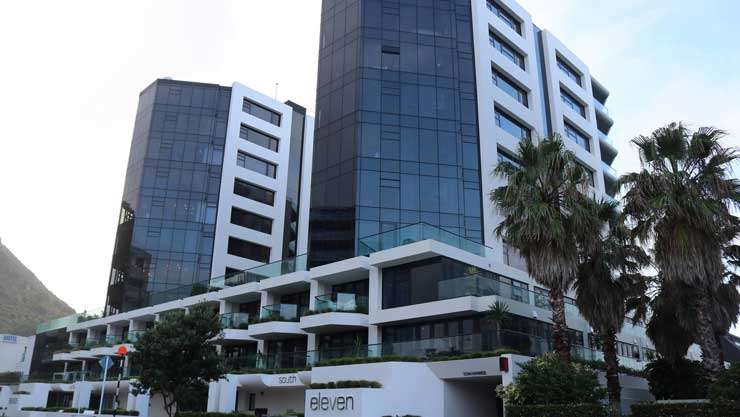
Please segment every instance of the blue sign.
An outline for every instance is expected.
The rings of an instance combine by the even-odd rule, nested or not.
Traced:
[[[105,356],[98,361],[102,369],[109,369],[113,366],[113,362],[111,358],[109,356]]]

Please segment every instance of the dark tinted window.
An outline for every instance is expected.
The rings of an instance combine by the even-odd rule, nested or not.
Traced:
[[[277,152],[279,143],[278,139],[266,134],[256,130],[246,125],[242,124],[240,128],[240,138],[244,139],[248,141],[263,147]]]
[[[269,262],[270,252],[270,248],[229,236],[228,247],[228,254],[264,263]]]
[[[524,56],[520,53],[513,47],[501,38],[495,34],[491,32],[489,35],[489,40],[492,46],[508,59],[514,63],[521,68],[525,70]]]
[[[273,206],[275,192],[239,179],[235,179],[234,188],[234,193],[243,197],[269,205]]]
[[[237,157],[237,165],[255,172],[274,178],[276,177],[276,165],[241,151],[239,151]]]
[[[272,230],[272,220],[266,217],[262,216],[240,209],[236,207],[232,207],[231,216],[231,223],[237,225],[261,232],[270,234]]]
[[[558,55],[557,60],[557,64],[560,69],[564,74],[570,78],[580,86],[582,85],[581,78],[580,74],[569,64],[562,59]]]
[[[590,152],[590,142],[589,138],[584,135],[576,128],[566,121],[564,124],[564,129],[566,137],[567,137],[585,149]]]
[[[521,35],[521,24],[518,19],[513,16],[513,15],[498,4],[492,1],[488,1],[487,4],[488,8],[495,14],[507,25],[513,30],[517,33]]]
[[[527,92],[511,79],[496,69],[492,69],[492,80],[497,87],[526,107],[528,106]]]
[[[495,111],[495,121],[497,126],[506,131],[512,135],[518,138],[523,139],[531,137],[531,130],[515,120],[510,116],[496,108]]]
[[[275,111],[271,110],[266,107],[249,100],[245,98],[243,102],[243,111],[254,116],[266,121],[275,125],[280,126],[281,120],[281,115]]]

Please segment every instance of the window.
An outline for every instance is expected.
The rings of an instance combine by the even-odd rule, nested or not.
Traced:
[[[499,163],[505,161],[510,163],[516,166],[520,166],[520,162],[513,156],[500,148],[497,148],[498,160]]]
[[[562,72],[580,86],[582,86],[581,75],[567,63],[563,59],[558,56],[556,59],[558,66]]]
[[[588,176],[588,182],[591,187],[595,187],[595,179],[593,171],[590,169],[585,165],[579,162],[576,163],[585,171],[587,176]]]
[[[240,209],[236,207],[232,207],[231,214],[231,223],[240,226],[264,233],[270,234],[272,230],[272,220],[266,217],[262,216]]]
[[[503,21],[507,25],[518,34],[521,35],[521,23],[510,13],[498,4],[492,1],[487,1],[487,7]]]
[[[585,106],[567,92],[562,89],[560,90],[561,98],[562,102],[580,115],[585,118]]]
[[[492,69],[493,74],[492,77],[493,83],[500,89],[526,107],[528,107],[528,103],[527,92],[523,88],[519,87],[516,83],[496,69]]]
[[[242,124],[240,128],[240,138],[241,138],[258,145],[276,152],[278,151],[278,139],[271,136],[258,131],[244,124]]]
[[[511,46],[505,41],[494,33],[490,32],[489,35],[489,40],[492,46],[508,59],[521,68],[525,70],[524,56]]]
[[[264,263],[269,262],[270,252],[270,248],[229,236],[228,247],[228,254]]]
[[[584,135],[577,129],[568,122],[564,122],[564,129],[566,137],[577,143],[577,144],[585,149],[590,152],[590,139]]]
[[[272,178],[276,178],[276,165],[253,156],[244,152],[239,151],[237,157],[237,165],[250,170],[267,176]]]
[[[243,101],[243,111],[258,118],[268,122],[277,126],[280,126],[281,122],[281,115],[278,113],[252,101],[245,98]]]
[[[272,206],[274,203],[274,198],[275,192],[239,179],[235,179],[234,188],[233,192],[236,194],[246,198]]]
[[[497,107],[495,110],[495,117],[496,125],[507,132],[516,137],[522,139],[526,139],[531,137],[531,133],[530,129],[524,126],[520,123],[501,111]]]

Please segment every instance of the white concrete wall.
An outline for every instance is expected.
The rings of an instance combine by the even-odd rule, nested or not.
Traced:
[[[9,372],[16,372],[27,373],[27,369],[30,364],[32,353],[32,338],[21,336],[6,334],[0,334],[0,373]]]

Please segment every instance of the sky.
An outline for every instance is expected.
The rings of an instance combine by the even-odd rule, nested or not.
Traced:
[[[103,306],[130,143],[139,92],[159,76],[229,85],[236,80],[267,94],[278,98],[302,104],[312,113],[314,108],[320,11],[320,0],[173,0],[110,2],[95,0],[59,1],[0,1],[0,238],[52,291],[78,311],[97,310]],[[672,121],[684,121],[693,127],[713,125],[730,131],[726,144],[740,146],[740,30],[740,2],[733,0],[619,0],[519,0],[538,26],[553,33],[590,67],[591,73],[612,92],[606,105],[616,124],[609,135],[621,151],[613,166],[621,173],[638,169],[640,160],[628,140]]]

